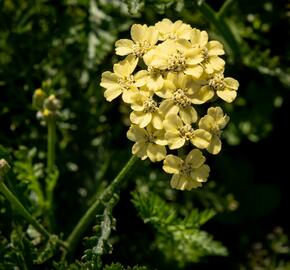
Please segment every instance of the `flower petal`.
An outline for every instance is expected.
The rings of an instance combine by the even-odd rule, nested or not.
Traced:
[[[207,43],[208,55],[210,56],[217,55],[221,55],[225,54],[224,49],[223,51],[223,46],[220,42],[216,41],[211,41]]]
[[[207,85],[206,85],[204,86],[203,86],[192,95],[190,96],[190,100],[191,100],[193,104],[202,104],[206,102],[211,99],[214,95],[214,91]]]
[[[107,101],[111,102],[111,101],[119,96],[122,92],[121,88],[119,87],[115,88],[111,88],[107,89],[104,93],[104,97],[105,97]]]
[[[211,141],[211,139],[212,135],[208,132],[202,129],[198,129],[194,131],[194,135],[192,139],[190,140],[192,144],[196,146],[197,148],[204,149],[208,147]]]
[[[148,28],[144,25],[137,24],[133,24],[131,28],[131,36],[134,42],[139,42],[144,40],[144,29]]]
[[[147,149],[147,155],[152,162],[157,162],[162,160],[165,159],[166,155],[166,150],[165,146],[161,146],[156,144],[150,143],[149,142]]]
[[[152,118],[152,114],[151,113],[147,113],[143,112],[133,111],[130,115],[130,119],[132,123],[137,124],[139,127],[143,128],[147,126],[150,122]]]
[[[210,167],[209,166],[205,164],[198,168],[193,170],[191,173],[192,178],[196,181],[200,183],[202,182],[206,182],[208,177],[209,177],[210,169]]]
[[[163,123],[161,115],[157,112],[153,113],[152,114],[152,121],[151,121],[154,128],[158,129],[159,130],[163,128]]]
[[[199,149],[192,149],[194,150],[190,151],[185,160],[186,164],[187,164],[191,163],[189,164],[193,167],[191,168],[199,168],[205,161],[206,160],[202,153]]]
[[[211,142],[207,149],[209,153],[213,154],[215,155],[219,153],[221,149],[221,141],[219,137],[215,135],[213,135],[211,141]]]
[[[146,140],[147,135],[147,131],[145,129],[141,128],[136,125],[131,125],[128,131],[127,132],[127,137],[129,140],[137,142],[137,141],[141,141],[145,142]]]
[[[117,40],[115,44],[116,49],[116,54],[119,55],[124,56],[129,54],[132,53],[132,48],[134,44],[135,43],[131,40],[127,39],[119,39],[121,40]]]
[[[184,123],[189,125],[196,122],[198,117],[197,114],[196,110],[191,106],[189,106],[185,108],[180,108],[179,113],[180,117]]]
[[[183,164],[183,160],[176,156],[172,155],[167,155],[163,163],[163,170],[168,173],[173,174],[178,174],[180,170],[181,165]]]
[[[200,78],[203,72],[203,68],[199,65],[194,65],[196,66],[191,66],[185,69],[184,72],[185,74],[190,75],[197,79]]]
[[[132,150],[132,154],[136,155],[142,159],[143,160],[145,160],[147,158],[147,154],[146,152],[147,148],[147,144],[143,142],[137,142],[133,145]]]
[[[237,92],[233,90],[224,90],[222,91],[218,91],[216,92],[219,97],[225,101],[229,103],[233,102],[235,99],[237,95]]]
[[[233,90],[237,90],[239,86],[239,82],[236,80],[230,77],[228,77],[224,79],[225,84],[226,82],[226,87],[231,89]]]
[[[105,88],[116,88],[119,84],[118,85],[118,80],[120,77],[114,73],[107,71],[103,73],[102,72],[102,77],[100,85]]]

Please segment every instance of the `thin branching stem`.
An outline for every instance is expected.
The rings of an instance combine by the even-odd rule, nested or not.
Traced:
[[[91,206],[84,214],[81,218],[78,223],[74,228],[70,235],[68,236],[67,241],[68,248],[66,256],[70,256],[73,254],[76,247],[79,241],[88,227],[91,223],[97,213],[103,208],[105,203],[114,195],[112,194],[119,192],[122,186],[128,178],[128,174],[132,171],[133,166],[138,159],[136,156],[132,156],[125,166],[123,168],[116,177],[109,185],[104,191],[95,201]]]

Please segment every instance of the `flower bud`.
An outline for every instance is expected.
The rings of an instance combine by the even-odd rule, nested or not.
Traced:
[[[33,95],[33,106],[37,109],[41,109],[43,105],[46,95],[44,91],[40,88],[36,89]]]
[[[50,95],[46,100],[45,98],[44,104],[44,108],[52,112],[53,113],[57,113],[55,112],[59,110],[61,106],[60,101],[54,96],[56,95]]]
[[[5,175],[9,170],[10,169],[10,165],[8,163],[5,159],[0,159],[0,181],[2,181],[2,180]]]

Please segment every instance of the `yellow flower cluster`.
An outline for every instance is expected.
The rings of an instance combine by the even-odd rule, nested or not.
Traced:
[[[121,39],[116,42],[116,54],[126,58],[113,65],[113,72],[106,71],[102,75],[101,86],[105,88],[104,95],[107,101],[111,101],[121,95],[124,102],[130,105],[132,111],[130,115],[131,126],[126,137],[135,142],[131,152],[143,160],[148,158],[153,162],[163,161],[163,170],[172,175],[171,186],[176,189],[187,190],[201,186],[208,179],[210,168],[205,164],[205,158],[202,152],[203,148],[213,155],[220,153],[221,147],[221,142],[220,138],[222,130],[227,124],[229,117],[225,115],[220,107],[209,107],[206,114],[201,117],[199,105],[212,101],[216,96],[227,102],[232,102],[236,97],[239,84],[237,80],[223,76],[225,62],[220,56],[224,54],[223,46],[219,41],[208,41],[208,34],[180,21],[172,22],[168,19],[164,19],[153,26],[134,24],[131,29],[131,39]]]

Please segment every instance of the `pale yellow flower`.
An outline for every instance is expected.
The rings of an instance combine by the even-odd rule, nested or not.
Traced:
[[[140,128],[144,128],[145,127],[149,124],[151,123],[155,129],[161,129],[163,128],[162,117],[159,111],[157,102],[154,100],[152,91],[151,93],[147,88],[144,89],[133,94],[132,93],[131,100],[131,107],[133,111],[130,115],[130,119],[133,124],[137,124]]]
[[[185,124],[182,121],[176,114],[170,114],[165,117],[163,124],[165,131],[165,138],[167,141],[170,149],[176,149],[180,148],[184,146],[186,142],[191,142],[195,146],[200,149],[204,149],[208,147],[211,141],[211,134],[207,131],[203,129],[198,129],[194,130],[191,125]]]
[[[128,130],[127,135],[128,139],[135,142],[132,149],[132,154],[136,155],[143,160],[148,157],[152,162],[162,161],[166,156],[166,149],[165,145],[168,144],[164,138],[164,130],[156,130],[150,125],[146,127],[146,129],[138,127],[137,125],[131,125],[130,129]]]
[[[132,56],[128,56],[122,61],[114,65],[113,69],[114,73],[107,71],[102,74],[102,79],[100,85],[106,89],[104,95],[107,101],[111,101],[116,98],[122,94],[123,102],[129,103],[132,93],[138,91],[137,87],[144,85],[146,82],[144,75],[146,75],[142,70],[133,75],[132,74],[136,67],[139,60]]]
[[[193,47],[189,41],[182,39],[175,41],[171,40],[167,40],[157,46],[144,55],[144,61],[147,66],[151,66],[158,69],[163,70],[174,72],[182,72],[189,75],[193,76],[195,78],[199,78],[203,72],[203,68],[198,64],[203,60],[201,51],[198,47]]]
[[[147,79],[146,84],[149,89],[149,90],[156,91],[162,88],[164,84],[164,80],[163,75],[164,77],[164,71],[158,69],[151,66],[149,66],[147,70]]]
[[[199,128],[206,130],[212,135],[210,143],[206,150],[212,154],[217,154],[220,152],[221,148],[221,142],[220,138],[222,130],[225,127],[229,120],[229,117],[223,113],[222,109],[219,107],[212,107],[207,110],[207,115],[206,115],[200,119],[199,124]]]
[[[163,88],[155,92],[159,97],[166,98],[161,103],[160,107],[160,111],[165,115],[172,113],[179,114],[184,123],[189,124],[196,122],[197,118],[196,110],[192,106],[192,104],[200,104],[204,103],[213,97],[215,91],[206,89],[202,89],[195,84],[194,80],[192,80],[191,76],[180,73],[176,73],[170,72],[165,80]]]
[[[160,22],[156,23],[155,26],[159,33],[159,40],[163,41],[167,39],[174,39],[172,40],[181,39],[187,39],[187,41],[190,37],[191,31],[192,29],[190,25],[184,23],[180,20],[177,21],[173,23],[172,21],[166,18]]]
[[[168,155],[165,159],[163,164],[163,170],[168,173],[173,175],[171,179],[171,187],[176,189],[183,190],[190,190],[193,188],[201,187],[203,182],[206,182],[209,175],[210,169],[208,165],[204,164],[205,160],[206,160],[201,151],[197,149],[193,149],[187,156],[184,160],[179,157],[172,155]]]
[[[216,91],[216,93],[220,98],[229,103],[233,102],[235,99],[237,95],[237,91],[239,86],[239,82],[233,78],[229,77],[224,78],[224,77],[223,73],[219,72],[221,73],[216,73],[209,79],[208,84],[209,85],[204,86],[204,88],[209,89]]]
[[[147,52],[157,43],[158,39],[158,31],[152,26],[148,27],[147,25],[134,24],[131,28],[131,34],[132,40],[126,39],[122,39],[118,40],[115,44],[116,48],[116,54],[122,56],[131,54],[137,57],[143,57],[143,55]]]
[[[190,38],[191,42],[193,45],[197,45],[201,50],[203,59],[201,64],[207,74],[211,74],[216,71],[220,71],[224,68],[225,64],[225,61],[221,58],[218,56],[224,54],[223,46],[220,42],[216,41],[208,41],[208,35],[206,31],[201,31],[195,28],[194,28],[191,33],[191,37]]]

